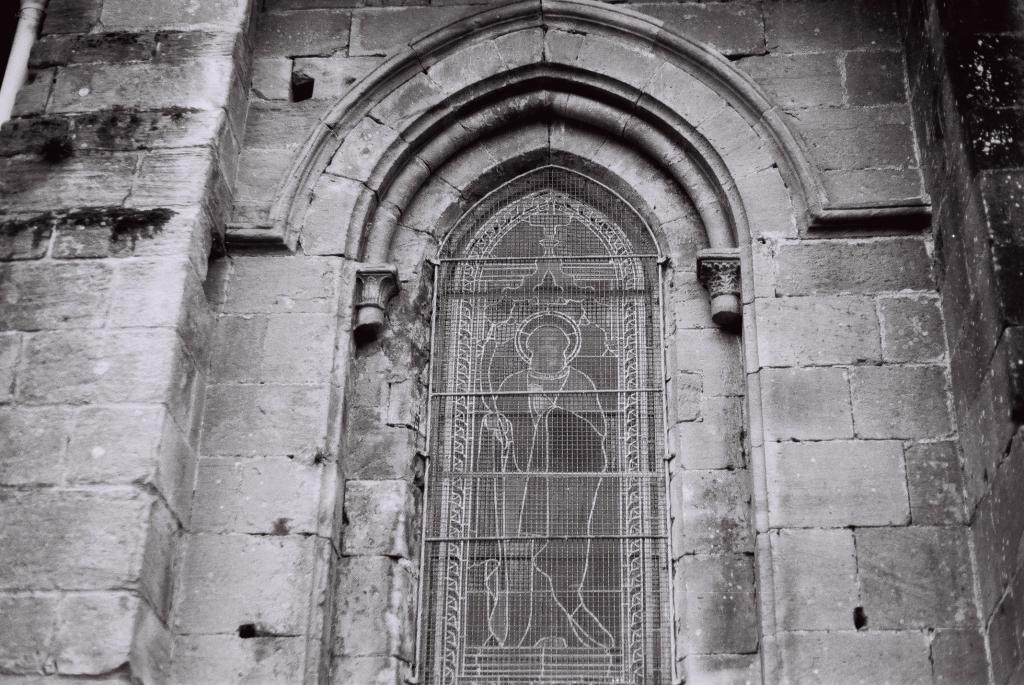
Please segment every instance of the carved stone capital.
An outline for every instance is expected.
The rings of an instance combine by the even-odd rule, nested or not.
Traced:
[[[388,302],[398,291],[397,267],[391,265],[365,265],[356,270],[357,290],[355,301],[355,318],[354,331],[358,341],[371,341],[378,337],[383,328],[385,308]]]
[[[706,249],[699,252],[697,260],[697,278],[708,291],[711,298],[712,320],[721,328],[734,331],[739,329],[742,318],[740,299],[741,290],[740,271],[740,263],[738,251],[734,249]]]

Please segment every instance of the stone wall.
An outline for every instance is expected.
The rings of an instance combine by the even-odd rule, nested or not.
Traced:
[[[910,1],[903,10],[910,83],[927,181],[935,197],[937,270],[951,355],[955,403],[962,433],[968,516],[977,557],[981,617],[989,638],[995,682],[1015,682],[1024,672],[1021,614],[1024,610],[1024,576],[1021,572],[1021,537],[1024,532],[1018,494],[1024,486],[1024,440],[1019,428],[1024,420],[1024,259],[1021,204],[1024,193],[1024,120],[1020,87],[1024,49],[1024,9],[1016,2],[959,3]]]
[[[1014,566],[1019,533],[1009,494],[1015,486],[1008,407],[987,405],[988,398],[1011,398],[988,359],[1009,365],[1013,319],[988,316],[997,300],[1012,312],[1010,281],[963,275],[983,241],[964,241],[952,227],[973,206],[1009,242],[1016,210],[994,188],[1013,189],[1011,175],[982,173],[957,196],[958,162],[936,163],[920,47],[909,28],[922,18],[882,0],[779,0],[702,3],[629,3],[627,13],[549,4],[445,30],[495,3],[348,7],[330,0],[264,0],[248,14],[242,1],[200,2],[191,13],[154,2],[52,0],[29,83],[0,139],[4,209],[0,237],[0,430],[16,438],[0,447],[0,545],[13,559],[1,566],[0,675],[86,675],[154,682],[403,682],[414,659],[432,257],[450,225],[475,199],[518,171],[549,162],[574,166],[616,189],[640,210],[664,242],[670,482],[678,667],[690,682],[988,682],[987,639],[991,637],[995,682],[1006,682],[1019,658]],[[696,253],[707,245],[735,247],[743,266],[743,335],[717,330],[696,273]],[[394,262],[400,285],[380,340],[352,341],[352,309],[362,263]],[[483,85],[511,81],[532,68],[550,79],[546,87],[527,80],[505,109],[468,103]],[[678,33],[710,45],[730,60],[702,65],[671,36]],[[970,383],[963,337],[982,335],[988,351]],[[934,199],[937,233],[922,230],[930,197]],[[226,254],[206,260],[226,225]]]

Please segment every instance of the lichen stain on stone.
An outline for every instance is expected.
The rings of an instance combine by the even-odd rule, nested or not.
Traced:
[[[0,237],[14,237],[26,231],[31,231],[32,249],[38,248],[44,241],[49,239],[52,232],[53,219],[48,214],[29,219],[19,220],[8,220],[0,222]]]

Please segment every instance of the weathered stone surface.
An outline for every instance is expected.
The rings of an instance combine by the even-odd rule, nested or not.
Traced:
[[[776,262],[778,295],[795,295],[821,293],[867,293],[905,289],[928,290],[934,288],[930,260],[923,241],[915,238],[883,238],[863,241],[807,241],[779,244]]]
[[[189,148],[178,150],[155,150],[145,155],[132,184],[131,192],[127,200],[131,205],[139,207],[159,206],[172,207],[183,205],[187,206],[196,204],[205,196],[216,162],[211,148]]]
[[[101,326],[112,279],[112,271],[108,265],[95,263],[79,264],[16,264],[0,265],[0,288],[3,306],[0,312],[0,330],[41,330],[65,328],[93,328]]]
[[[338,100],[344,96],[360,81],[384,60],[379,57],[350,57],[339,55],[328,57],[306,57],[294,59],[293,72],[313,78],[315,81],[312,98],[316,100]]]
[[[364,117],[345,137],[332,159],[327,169],[328,173],[359,181],[369,180],[375,167],[391,146],[399,140],[399,134],[391,128],[381,124],[368,117]]]
[[[961,528],[916,527],[865,529],[856,531],[858,562],[862,601],[871,627],[889,629],[950,627],[968,625],[977,621],[972,599],[971,567],[967,542],[967,529]]]
[[[195,221],[195,212],[186,211],[179,213],[166,208],[141,209],[112,206],[89,208],[39,216],[31,222],[34,226],[48,225],[49,229],[57,233],[53,243],[52,256],[57,259],[78,259],[112,257],[125,257],[147,254],[188,254],[193,243],[185,237]]]
[[[59,620],[58,609],[60,598],[57,594],[30,594],[6,595],[0,594],[0,616],[5,617],[0,623],[0,671],[7,673],[36,673],[54,670],[53,653],[53,635]]]
[[[0,566],[0,589],[103,589],[129,586],[138,580],[150,500],[136,491],[78,492],[55,490],[9,491],[0,494],[0,517],[6,523],[0,530],[0,548],[5,550],[5,563]]]
[[[332,675],[338,682],[347,683],[365,683],[375,685],[402,685],[412,678],[409,668],[405,663],[393,657],[369,656],[336,656],[333,662]]]
[[[845,62],[845,87],[850,105],[881,105],[902,102],[908,100],[904,85],[903,59],[900,52],[892,51],[847,52],[843,58]]]
[[[405,46],[414,39],[428,34],[466,15],[480,11],[477,7],[416,7],[414,8],[396,8],[364,9],[353,11],[352,38],[349,54],[354,56],[391,54]]]
[[[343,534],[342,553],[349,556],[385,556],[395,558],[411,558],[416,532],[416,491],[409,483],[399,480],[350,480],[346,482],[344,508],[348,524]]]
[[[25,116],[42,113],[46,108],[50,100],[51,88],[55,78],[57,69],[52,68],[47,69],[33,69],[28,72],[25,82],[19,91],[13,110],[13,116]]]
[[[856,206],[881,200],[922,200],[925,195],[920,170],[916,168],[883,168],[877,169],[829,170],[822,175],[827,195],[832,202]]]
[[[72,414],[70,410],[62,407],[30,408],[20,407],[0,407],[0,432],[5,438],[0,444],[0,485],[54,484],[61,484],[64,474],[63,463],[65,450],[72,427]]]
[[[305,633],[313,573],[315,539],[310,537],[194,534],[188,537],[180,573],[184,596],[175,615],[175,630],[184,633],[236,633],[242,624],[254,624],[258,633],[266,635],[296,635]]]
[[[325,175],[321,177],[314,190],[312,200],[303,219],[302,232],[300,240],[305,253],[312,255],[344,254],[348,231],[355,230],[353,218],[354,211],[361,196],[370,192],[362,183],[348,179]]]
[[[693,654],[686,658],[684,666],[687,682],[700,683],[704,685],[732,685],[736,683],[754,683],[761,682],[761,663],[757,654]]]
[[[370,115],[379,121],[397,130],[403,130],[406,126],[445,99],[446,93],[425,74],[421,72],[396,88],[371,110]]]
[[[70,112],[103,110],[118,106],[142,109],[193,108],[203,110],[216,109],[227,105],[227,95],[224,84],[230,83],[231,63],[228,58],[216,59],[194,60],[177,63],[141,63],[118,65],[72,65],[61,70],[55,82],[49,110],[56,112]]]
[[[313,533],[317,531],[321,468],[334,468],[330,465],[310,465],[295,459],[275,457],[238,460],[232,459],[204,458],[199,461],[196,480],[192,524],[193,529],[201,532],[267,534],[278,535]]]
[[[1,333],[0,338],[0,404],[8,403],[13,398],[16,368],[20,356],[21,342],[21,335],[17,333]]]
[[[952,429],[947,399],[948,388],[944,369],[935,366],[915,367],[884,366],[855,368],[851,372],[852,398],[855,428],[858,436],[868,438],[914,438],[945,437]]]
[[[843,364],[881,361],[881,353],[878,321],[873,300],[862,297],[796,297],[788,298],[758,299],[755,304],[759,363],[765,366],[789,366]]]
[[[195,30],[199,28],[239,29],[247,13],[247,3],[242,0],[214,0],[177,7],[158,0],[104,0],[102,12],[100,19],[106,29],[132,30],[142,28],[178,28],[186,30]]]
[[[64,469],[68,483],[76,484],[152,482],[157,466],[162,426],[166,413],[162,407],[86,406],[75,412],[74,429],[68,441]]]
[[[298,12],[266,13],[259,16],[255,40],[255,54],[260,57],[277,56],[297,57],[304,56],[330,55],[343,50],[348,46],[351,20],[348,12],[321,9]]]
[[[55,647],[58,653],[56,663],[59,673],[86,675],[104,674],[117,668],[127,660],[132,639],[136,614],[140,601],[136,594],[124,592],[90,592],[72,594],[63,599],[61,610],[61,618],[55,637]]]
[[[902,525],[909,522],[910,516],[902,447],[898,441],[826,441],[802,443],[767,443],[766,448],[766,463],[770,517],[772,526],[838,527],[872,525]]]
[[[300,102],[253,102],[249,108],[246,121],[245,138],[245,149],[275,149],[285,156],[292,156],[279,151],[286,150],[293,150],[301,146],[311,135],[318,124],[325,105],[312,99]]]
[[[10,261],[36,259],[43,257],[49,248],[50,240],[53,231],[51,227],[45,225],[27,226],[18,222],[0,222],[0,261]]]
[[[307,640],[306,636],[292,637],[257,637],[249,639],[241,639],[236,635],[189,635],[175,637],[171,682],[183,684],[203,682],[272,683],[286,682],[299,676],[303,671]]]
[[[102,4],[102,0],[51,0],[47,6],[43,24],[43,34],[79,33],[88,32],[99,18]]]
[[[347,425],[345,433],[346,445],[343,462],[345,471],[351,478],[396,479],[409,479],[414,475],[417,464],[417,433],[405,427],[391,427],[386,425],[384,418],[376,411],[350,407],[347,417]]]
[[[687,555],[681,559],[682,572],[685,582],[686,625],[691,628],[687,632],[690,653],[746,653],[756,651],[758,639],[752,558],[746,555],[731,555],[697,556]]]
[[[412,659],[415,619],[415,592],[414,569],[410,561],[383,557],[360,556],[340,558],[338,571],[339,585],[336,595],[334,654],[348,656],[393,656],[408,660]]]
[[[270,210],[274,202],[274,198],[291,164],[291,155],[282,150],[250,149],[243,149],[238,160],[238,172],[233,209],[233,220],[237,222],[263,224],[268,223]]]
[[[120,204],[128,193],[137,161],[136,154],[111,154],[85,157],[74,156],[57,165],[51,165],[33,158],[19,157],[0,160],[0,191],[8,211],[37,211],[42,208],[51,210],[69,207],[113,205]]]
[[[742,395],[745,391],[745,378],[738,340],[734,335],[717,329],[705,330],[680,330],[674,334],[674,353],[669,357],[670,368],[677,372],[701,374],[703,381],[703,391],[706,396],[719,396]]]
[[[804,136],[810,157],[824,169],[853,169],[888,166],[916,166],[916,157],[909,113],[904,106],[863,107],[795,110],[793,116],[796,129]]]
[[[189,518],[178,519],[163,499],[153,502],[143,554],[142,570],[138,592],[144,601],[137,619],[140,631],[144,630],[146,621],[154,620],[165,626],[170,617],[180,544],[182,537],[182,526],[189,526]],[[151,612],[156,613],[151,618],[146,615]]]
[[[178,373],[181,352],[180,341],[173,331],[161,329],[113,332],[90,332],[76,331],[44,332],[26,336],[17,394],[19,400],[28,403],[159,402],[185,389],[191,380],[186,374]]]
[[[285,57],[256,58],[253,62],[252,89],[254,95],[266,100],[288,100],[290,96],[293,60]]]
[[[940,360],[945,352],[944,330],[938,299],[933,297],[881,297],[878,302],[882,333],[883,358],[887,361],[898,362],[924,362]]]
[[[749,478],[744,471],[684,471],[673,474],[671,481],[671,493],[674,502],[681,502],[682,506],[673,523],[673,553],[677,555],[694,554],[713,554],[751,552],[753,548],[753,537],[749,522]]]
[[[683,469],[714,469],[741,468],[744,464],[742,399],[730,397],[706,397],[700,403],[700,420],[677,423],[671,430],[675,455]]]
[[[780,630],[849,630],[854,628],[853,613],[858,601],[857,568],[853,534],[848,530],[781,530],[771,534],[772,560],[777,618]]]
[[[933,682],[929,658],[928,637],[920,631],[854,631],[846,632],[834,631],[830,632],[784,632],[779,634],[779,647],[786,656],[782,661],[778,675],[778,682],[830,685],[861,683],[899,683],[903,685],[925,685]]]
[[[765,50],[764,37],[764,27],[761,9],[755,2],[701,3],[692,2],[664,4],[631,4],[630,8],[650,15],[662,20],[664,28],[708,44],[723,54],[731,57],[760,53]]]
[[[256,313],[333,313],[337,310],[340,293],[340,260],[328,258],[266,257],[245,257],[233,259],[234,266],[223,307],[224,312],[241,314]]]
[[[907,447],[905,454],[912,523],[919,525],[947,525],[963,523],[965,519],[963,485],[956,446],[953,442],[921,443]]]
[[[862,47],[898,47],[897,21],[894,9],[889,2],[851,3],[840,0],[797,0],[783,3],[772,3],[766,7],[766,28],[768,49],[773,52],[811,52]]]
[[[338,322],[331,314],[290,314],[260,315],[248,314],[221,317],[218,321],[211,367],[211,380],[215,382],[268,383],[325,383],[330,381]]]
[[[931,647],[931,654],[933,665],[934,683],[944,685],[955,685],[961,683],[979,683],[986,682],[988,678],[988,669],[983,636],[975,629],[940,629],[935,632]]]
[[[207,392],[202,450],[203,454],[213,456],[276,456],[295,455],[311,459],[326,442],[328,389],[324,386],[288,385],[242,385],[228,384],[211,386]]]
[[[770,440],[817,440],[853,437],[853,424],[849,396],[849,386],[845,370],[837,368],[808,368],[804,369],[765,369],[761,370],[762,400],[766,437]]]
[[[791,55],[779,54],[748,57],[737,62],[738,66],[763,88],[776,104],[785,108],[796,108],[822,106],[839,106],[843,104],[843,92],[840,67],[840,54],[835,52]]]

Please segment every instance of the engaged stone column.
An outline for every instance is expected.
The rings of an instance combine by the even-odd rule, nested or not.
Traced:
[[[394,265],[367,265],[357,269],[358,291],[355,301],[355,320],[354,333],[358,342],[368,342],[377,338],[383,329],[385,305],[398,290],[397,269]]]
[[[697,275],[700,282],[709,292],[711,299],[712,320],[721,328],[732,331],[738,331],[742,318],[740,296],[740,264],[738,252],[734,249],[707,249],[700,252],[697,259]]]

